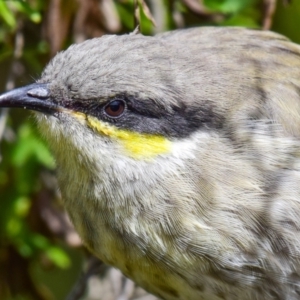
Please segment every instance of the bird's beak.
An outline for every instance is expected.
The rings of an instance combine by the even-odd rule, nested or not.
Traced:
[[[1,95],[0,98],[0,107],[18,107],[32,110],[41,112],[47,114],[52,114],[58,111],[59,106],[53,102],[50,98],[50,94],[48,89],[47,84],[35,83],[30,85],[12,90],[8,92]]]

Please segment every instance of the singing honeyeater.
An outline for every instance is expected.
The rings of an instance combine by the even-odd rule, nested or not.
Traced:
[[[8,92],[0,97],[0,106],[21,107],[41,112],[36,115],[41,132],[50,145],[57,162],[57,174],[65,206],[85,245],[104,262],[118,268],[144,288],[163,299],[200,300],[300,300],[300,47],[279,34],[235,28],[207,28],[173,31],[152,37],[134,34],[120,36],[108,35],[75,45],[56,55],[45,69],[40,79],[31,85]]]

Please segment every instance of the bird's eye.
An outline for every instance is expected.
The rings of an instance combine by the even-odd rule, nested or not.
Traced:
[[[120,100],[113,100],[105,106],[104,110],[106,114],[110,117],[114,117],[114,118],[118,117],[122,115],[125,109],[125,105],[124,101]]]

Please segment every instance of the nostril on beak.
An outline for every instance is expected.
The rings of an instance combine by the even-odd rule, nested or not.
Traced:
[[[33,97],[41,99],[45,99],[49,97],[49,90],[43,87],[36,87],[38,88],[34,88],[28,91],[27,90],[27,95],[31,97]]]

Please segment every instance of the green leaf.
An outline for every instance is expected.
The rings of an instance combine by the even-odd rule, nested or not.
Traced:
[[[17,11],[21,12],[27,16],[32,22],[36,23],[40,23],[42,19],[42,17],[39,11],[30,6],[27,2],[23,1],[15,1],[14,3],[14,7],[15,5]]]
[[[133,30],[134,25],[134,21],[133,6],[131,2],[126,4],[126,5],[116,2],[115,4],[119,15],[122,22],[128,29]]]
[[[243,26],[249,28],[258,28],[260,27],[258,23],[252,18],[248,16],[240,15],[236,15],[238,16],[232,16],[234,17],[230,18],[222,23],[223,26]]]
[[[150,35],[152,33],[153,25],[151,21],[146,15],[141,4],[139,4],[140,16],[140,25],[141,31],[143,34],[147,34]]]
[[[39,234],[32,234],[31,240],[34,246],[39,249],[44,250],[45,250],[49,247],[49,243],[48,239],[43,236]]]
[[[22,223],[21,219],[20,219],[16,217],[11,217],[7,223],[6,226],[6,230],[9,236],[14,237],[12,236],[16,236],[21,232],[22,228]]]
[[[20,254],[24,257],[28,257],[32,256],[34,252],[32,248],[31,246],[30,248],[30,245],[26,243],[21,243],[23,244],[19,245],[18,250]]]
[[[69,258],[65,251],[58,247],[52,246],[46,250],[46,254],[51,261],[56,265],[61,268],[65,269],[69,267],[71,263]]]
[[[6,2],[4,1],[0,1],[0,19],[1,17],[4,21],[10,28],[15,29],[16,27],[16,20],[14,15],[12,11],[12,10],[9,9]]]
[[[216,11],[224,13],[237,13],[242,10],[246,7],[250,5],[255,1],[253,0],[204,0],[204,4],[210,9],[213,11]]]
[[[20,126],[18,134],[19,137],[18,144],[13,153],[12,158],[12,163],[16,166],[20,167],[24,165],[31,157],[35,158],[37,161],[46,167],[52,169],[54,168],[54,160],[50,152],[43,142],[37,136],[35,132],[30,123],[25,123]]]
[[[22,217],[26,216],[28,214],[31,204],[30,198],[24,196],[20,196],[14,203],[14,211],[17,216]]]

